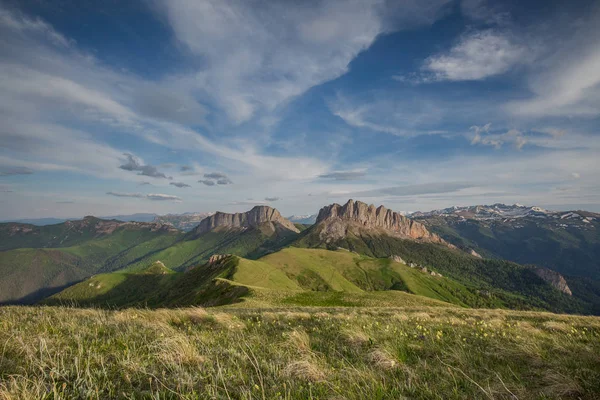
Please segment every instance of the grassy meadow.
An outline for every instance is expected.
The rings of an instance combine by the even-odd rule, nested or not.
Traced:
[[[600,398],[600,318],[535,312],[415,306],[400,308],[303,307],[262,309],[236,308],[125,309],[121,310],[77,309],[62,307],[0,307],[0,399],[285,399],[507,399]]]

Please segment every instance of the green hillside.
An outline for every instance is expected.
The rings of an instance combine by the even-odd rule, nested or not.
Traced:
[[[551,218],[523,218],[516,221],[484,221],[472,219],[460,220],[435,216],[436,217],[420,218],[419,221],[425,223],[431,230],[457,246],[471,248],[483,256],[508,260],[523,264],[534,264],[547,267],[564,274],[600,279],[600,223],[594,219],[587,223],[569,220],[569,224],[562,224]]]
[[[257,228],[242,229],[236,228],[217,228],[201,235],[196,235],[191,232],[168,248],[150,253],[129,264],[126,269],[132,271],[142,268],[155,261],[159,260],[172,269],[180,270],[206,262],[212,254],[232,254],[247,258],[254,259],[282,247],[297,238],[296,233],[274,227],[269,222]]]
[[[592,302],[589,293],[584,296],[576,292],[571,296],[566,295],[555,289],[538,277],[531,268],[503,260],[477,258],[459,250],[454,250],[441,245],[404,240],[382,234],[373,235],[348,233],[345,238],[328,243],[322,242],[320,232],[323,226],[318,224],[306,230],[293,245],[301,247],[334,249],[340,248],[375,257],[401,256],[404,260],[422,265],[441,273],[441,274],[478,291],[481,302],[478,306],[492,305],[520,309],[537,308],[562,312],[596,313],[598,309],[598,303]]]
[[[328,306],[396,305],[428,299],[469,307],[507,307],[511,305],[503,299],[482,294],[478,287],[466,286],[451,278],[433,275],[418,268],[413,268],[388,258],[382,259],[368,257],[342,250],[307,249],[290,247],[255,260],[231,256],[217,262],[196,267],[184,272],[173,272],[160,263],[153,263],[164,267],[155,273],[146,268],[135,271],[123,271],[98,275],[66,289],[44,302],[48,304],[69,304],[117,307],[135,306],[166,307],[196,305],[220,305],[229,304],[264,307],[297,305],[308,306]],[[537,305],[524,301],[524,307],[533,308]],[[416,298],[406,297],[407,292],[420,296]]]
[[[87,216],[84,220],[66,222],[61,224],[38,227],[24,224],[0,224],[0,247],[5,251],[0,251],[0,303],[28,303],[36,301],[65,287],[99,272],[117,270],[148,254],[170,246],[181,238],[182,233],[169,229],[163,229],[155,225],[138,223],[127,224],[116,221],[107,221]]]
[[[0,260],[0,303],[28,303],[36,301],[76,282],[98,273],[120,270],[134,272],[144,269],[159,259],[169,268],[180,270],[206,262],[211,255],[216,253],[233,254],[251,258],[257,258],[294,240],[298,234],[268,224],[248,229],[233,229],[219,228],[199,236],[192,232],[185,234],[166,226],[138,223],[127,224],[116,221],[107,221],[91,217],[78,221],[70,221],[60,224],[40,227],[26,224],[0,224]]]

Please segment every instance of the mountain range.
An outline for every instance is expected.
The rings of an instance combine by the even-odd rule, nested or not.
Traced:
[[[449,242],[463,249],[469,249],[484,257],[491,258],[505,259],[524,264],[533,264],[545,266],[564,274],[600,279],[600,214],[584,211],[550,211],[537,207],[528,207],[517,204],[513,205],[494,204],[465,207],[455,207],[423,213],[419,212],[409,215],[415,220],[420,222]]]
[[[175,228],[171,222],[125,222],[91,217],[47,226],[13,223],[0,224],[0,303],[18,303],[70,301],[83,304],[122,306],[141,304],[154,306],[251,302],[278,303],[283,298],[298,296],[307,304],[339,296],[350,302],[350,293],[359,293],[365,301],[376,302],[398,290],[464,306],[521,308],[584,313],[600,313],[600,286],[597,280],[578,277],[565,264],[560,268],[540,261],[518,264],[515,255],[502,256],[498,250],[509,246],[506,232],[518,232],[535,222],[538,230],[565,232],[564,225],[590,239],[597,238],[597,215],[592,213],[557,213],[524,207],[499,205],[449,209],[406,216],[385,208],[350,200],[343,205],[335,204],[322,207],[311,226],[295,224],[270,206],[257,206],[245,213],[213,213],[202,218],[197,214],[190,214],[200,222],[187,232]],[[582,277],[595,278],[595,270],[581,267]],[[478,235],[461,228],[470,225]],[[485,232],[492,232],[499,237],[492,240]],[[549,234],[541,238],[553,239]]]

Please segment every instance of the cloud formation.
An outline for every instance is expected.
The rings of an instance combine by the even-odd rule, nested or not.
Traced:
[[[528,56],[528,50],[520,44],[516,43],[505,33],[491,29],[473,32],[462,37],[456,45],[451,48],[448,52],[432,56],[426,59],[422,67],[423,71],[432,73],[435,80],[461,81],[466,80],[479,80],[504,73],[514,66],[525,61]]]
[[[386,196],[395,197],[414,196],[428,194],[435,194],[456,192],[460,190],[473,187],[474,185],[469,183],[451,182],[442,182],[438,183],[434,183],[411,185],[391,187],[345,193],[341,197],[382,197]],[[340,198],[340,195],[335,196]]]
[[[146,197],[142,194],[138,193],[130,193],[116,192],[110,191],[105,193],[108,195],[119,197],[126,197],[137,198],[141,198]]]
[[[146,197],[147,199],[157,201],[175,201],[179,202],[182,201],[180,197],[172,195],[160,194],[147,194]]]
[[[163,173],[158,171],[156,167],[151,165],[144,165],[141,160],[130,153],[126,153],[122,154],[126,157],[126,162],[118,167],[127,171],[137,171],[139,175],[152,177],[157,178],[172,179],[172,177],[168,177]]]
[[[191,187],[191,186],[182,182],[170,182],[170,185],[180,188],[182,188]]]
[[[371,45],[379,34],[433,22],[447,0],[431,0],[422,5],[413,1],[358,0],[342,2],[316,0],[307,6],[301,2],[283,2],[273,1],[254,3],[233,0],[179,1],[158,1],[158,10],[164,13],[177,39],[193,53],[204,58],[206,67],[184,81],[209,93],[217,104],[226,111],[231,119],[240,123],[248,120],[260,112],[269,112],[312,87],[336,78],[346,73],[351,60]]]
[[[512,143],[515,149],[521,150],[526,143],[527,145],[527,140],[522,132],[516,129],[510,129],[506,132],[501,134],[495,133],[490,133],[491,123],[489,123],[483,126],[471,126],[470,129],[474,131],[474,135],[471,141],[471,145],[475,145],[479,144],[487,146],[491,146],[499,150],[505,143]]]
[[[130,193],[114,192],[110,191],[105,194],[118,197],[140,198],[144,198],[149,200],[158,201],[172,201],[181,202],[182,200],[180,197],[172,195],[162,194],[146,194],[146,195],[138,193]]]
[[[280,198],[278,197],[265,197],[265,199],[264,200],[268,202],[274,202],[280,200]]]
[[[233,184],[233,183],[228,177],[226,174],[218,172],[214,172],[210,173],[205,173],[204,176],[205,180],[203,180],[197,181],[209,186],[214,186],[215,184],[220,185],[226,185]]]
[[[365,177],[366,173],[363,171],[337,171],[333,172],[319,175],[318,177],[324,179],[330,179],[338,181],[342,181],[355,180]]]
[[[0,176],[26,175],[34,174],[32,169],[25,167],[16,167],[4,166],[0,166]]]

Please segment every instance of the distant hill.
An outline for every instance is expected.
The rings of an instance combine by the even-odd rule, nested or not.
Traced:
[[[144,267],[152,262],[160,260],[169,268],[180,270],[206,262],[214,254],[233,254],[244,257],[256,258],[285,246],[298,237],[299,229],[293,224],[282,216],[276,209],[266,206],[256,206],[248,212],[231,214],[218,212],[202,220],[199,225],[170,247],[151,253],[128,266],[128,270],[135,270]]]
[[[153,220],[155,222],[169,224],[173,225],[177,229],[187,232],[193,229],[205,218],[210,216],[214,214],[213,212],[204,212],[200,213],[169,214],[156,216]]]
[[[13,223],[0,224],[0,299],[0,303],[12,302],[23,303],[33,302],[80,280],[100,271],[110,271],[121,268],[141,256],[160,248],[168,247],[180,238],[183,234],[171,226],[151,223],[111,221],[90,217],[75,221],[67,221],[61,224],[42,226]]]
[[[413,213],[411,217],[422,223],[449,242],[461,248],[473,250],[485,257],[505,259],[525,264],[534,264],[550,268],[564,274],[600,279],[600,214],[583,211],[550,211],[537,207],[528,207],[520,205],[511,205],[495,204],[490,206],[455,207],[423,213]]]
[[[14,222],[18,223],[35,225],[42,226],[58,224],[62,223],[66,221],[75,221],[81,218],[51,218],[24,219],[6,220],[0,221],[0,223]],[[156,214],[142,213],[135,213],[137,214],[123,215],[105,216],[99,217],[100,219],[111,220],[117,220],[125,222],[153,222],[157,216]]]

